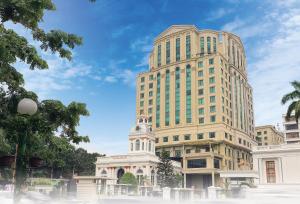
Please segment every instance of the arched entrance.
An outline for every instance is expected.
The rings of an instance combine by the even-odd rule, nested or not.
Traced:
[[[125,172],[123,168],[120,168],[117,172],[117,181],[118,185],[120,182],[120,178],[123,176]]]

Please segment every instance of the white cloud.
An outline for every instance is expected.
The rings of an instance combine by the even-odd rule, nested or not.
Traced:
[[[133,25],[131,24],[124,26],[120,28],[119,28],[112,33],[112,38],[117,38],[121,36],[126,32],[132,29],[133,27]]]
[[[104,79],[104,81],[111,83],[117,82],[117,80],[115,76],[106,76]]]
[[[149,53],[152,49],[153,48],[152,43],[153,37],[149,35],[150,36],[146,36],[142,38],[137,39],[133,42],[132,42],[130,46],[132,51],[135,52],[144,52]]]

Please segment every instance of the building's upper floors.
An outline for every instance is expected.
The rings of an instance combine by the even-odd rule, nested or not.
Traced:
[[[187,61],[195,58],[216,54],[222,55],[230,65],[234,66],[240,74],[244,75],[245,79],[247,77],[246,66],[246,59],[243,45],[239,37],[229,32],[209,30],[200,30],[192,25],[173,25],[159,35],[154,42],[154,46],[149,58],[149,65],[151,70],[164,68],[168,66]]]
[[[286,115],[283,115],[283,119],[284,133],[285,142],[288,143],[300,143],[300,126],[298,122],[299,120],[300,122],[300,117],[297,122],[296,119],[294,115],[293,115],[289,118],[286,117]]]
[[[258,146],[275,145],[281,144],[284,143],[284,137],[283,133],[277,130],[274,126],[270,125],[265,125],[263,126],[259,126],[255,127],[255,130],[256,140],[258,144]]]

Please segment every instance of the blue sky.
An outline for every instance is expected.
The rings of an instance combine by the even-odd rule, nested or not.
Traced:
[[[285,109],[280,103],[281,96],[291,90],[289,82],[300,78],[300,3],[295,0],[246,0],[242,1],[234,0],[168,0],[99,0],[95,3],[91,3],[86,0],[54,0],[58,9],[54,12],[47,12],[41,26],[47,30],[54,29],[61,29],[84,37],[84,44],[74,50],[74,60],[69,62],[49,53],[41,53],[50,65],[50,69],[46,71],[29,71],[24,64],[20,64],[19,69],[24,75],[26,82],[25,87],[38,93],[42,99],[50,98],[62,100],[66,104],[72,101],[78,101],[86,103],[91,115],[86,118],[82,118],[79,129],[81,134],[90,136],[91,143],[82,145],[89,150],[107,154],[126,153],[127,149],[127,136],[131,126],[135,123],[135,77],[138,72],[147,70],[147,57],[152,48],[153,38],[173,24],[194,24],[200,29],[213,29],[230,31],[240,36],[245,46],[248,65],[248,76],[254,91],[255,122],[257,125],[281,123],[281,116]],[[9,25],[25,35],[29,32],[19,26]]]

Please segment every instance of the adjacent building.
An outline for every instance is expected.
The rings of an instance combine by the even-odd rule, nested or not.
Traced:
[[[250,169],[252,161],[250,152],[252,146],[256,145],[254,127],[252,89],[248,82],[246,66],[246,58],[242,40],[237,36],[226,31],[200,30],[192,25],[173,25],[163,32],[154,40],[154,46],[149,58],[149,71],[140,73],[137,78],[136,113],[136,117],[147,116],[152,126],[155,137],[156,154],[159,155],[163,151],[167,151],[172,158],[182,162],[185,187],[205,188],[212,185],[218,185],[220,181],[219,170],[229,170]]]
[[[253,147],[253,170],[258,172],[259,176],[258,184],[300,184],[300,173],[299,175],[300,169],[300,144],[280,144],[282,145],[259,146]]]
[[[285,142],[288,144],[295,143],[300,143],[300,126],[296,120],[294,115],[293,114],[290,118],[286,118],[286,115],[283,115],[283,119],[284,133]],[[300,118],[297,120],[300,121]]]
[[[284,143],[284,136],[282,132],[278,131],[275,127],[276,126],[269,125],[265,125],[263,126],[259,126],[255,127],[256,140],[258,145],[258,146],[275,145],[281,144]]]
[[[157,170],[156,167],[160,159],[155,155],[155,139],[154,135],[152,131],[152,127],[149,125],[147,117],[142,116],[137,119],[137,123],[131,130],[128,139],[129,139],[128,154],[124,155],[117,155],[101,157],[98,157],[96,163],[96,177],[105,178],[111,178],[102,185],[105,190],[109,184],[111,186],[119,184],[120,178],[125,174],[123,173],[129,172],[136,176],[139,185],[144,186],[156,186],[157,182],[156,175]],[[173,162],[174,169],[177,173],[181,173],[181,166],[179,162]]]

